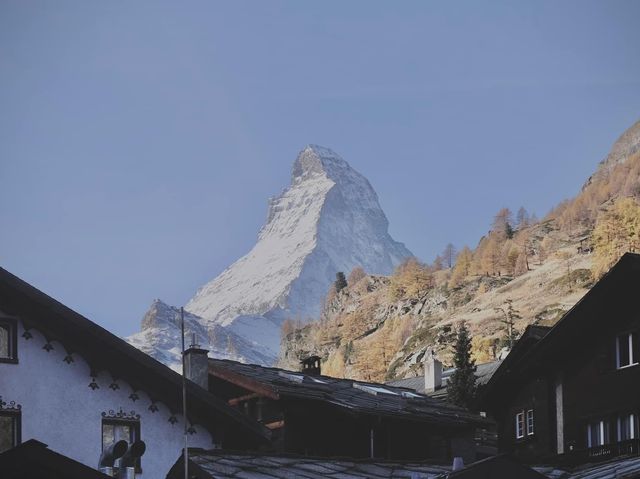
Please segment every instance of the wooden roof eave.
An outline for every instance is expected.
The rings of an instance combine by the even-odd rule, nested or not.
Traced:
[[[209,363],[209,374],[213,376],[255,393],[273,400],[279,400],[280,398],[278,391],[268,385],[243,375],[234,372],[224,368],[217,367]]]

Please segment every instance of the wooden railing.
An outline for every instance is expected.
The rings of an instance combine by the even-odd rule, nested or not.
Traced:
[[[640,451],[640,439],[633,439],[595,447],[587,449],[586,452],[587,457],[592,460],[602,460],[624,455],[638,455]]]

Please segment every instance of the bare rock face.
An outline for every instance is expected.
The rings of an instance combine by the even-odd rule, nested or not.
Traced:
[[[616,141],[613,145],[609,153],[604,160],[601,161],[597,170],[587,181],[583,186],[583,190],[597,178],[608,174],[617,165],[624,162],[631,156],[640,151],[640,121],[638,121],[625,131]]]
[[[262,364],[274,363],[278,355],[281,323],[288,318],[308,321],[319,317],[323,300],[338,271],[347,273],[357,266],[372,274],[390,274],[403,259],[413,255],[404,245],[393,240],[388,232],[388,221],[369,182],[333,151],[311,144],[301,151],[293,165],[291,185],[277,197],[270,199],[266,224],[260,230],[257,241],[252,250],[199,290],[185,307],[206,333],[221,327],[239,341],[264,355],[268,359],[251,359]],[[157,327],[157,319],[148,313],[142,323],[142,334]],[[158,336],[148,335],[148,342],[143,349],[154,350]],[[244,358],[254,357],[236,346],[237,353]]]

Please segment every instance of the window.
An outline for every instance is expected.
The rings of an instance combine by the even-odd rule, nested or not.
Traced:
[[[528,436],[530,436],[534,434],[534,411],[533,409],[529,409],[526,413],[526,432]]]
[[[589,424],[587,428],[587,444],[589,448],[600,446],[610,443],[609,436],[609,425],[608,421],[601,420],[599,421],[595,421]]]
[[[0,318],[0,362],[17,363],[17,321],[6,318]]]
[[[516,414],[515,428],[516,426],[516,438],[520,439],[524,437],[524,412],[520,412]]]
[[[21,441],[21,416],[19,411],[4,411],[0,411],[0,453],[1,453],[18,445]]]
[[[638,358],[635,350],[638,343],[637,333],[634,332],[630,333],[625,333],[617,336],[615,345],[616,349],[616,366],[618,369],[638,364]]]
[[[102,419],[102,448],[103,450],[108,447],[113,443],[122,440],[126,441],[130,445],[134,442],[140,440],[140,424],[139,420],[120,419],[107,419]],[[136,472],[141,473],[141,462],[139,457],[136,463]],[[119,467],[120,460],[118,459],[114,465]]]
[[[634,439],[637,437],[637,418],[635,414],[632,413],[619,416],[617,421],[618,431],[617,438],[618,442]]]

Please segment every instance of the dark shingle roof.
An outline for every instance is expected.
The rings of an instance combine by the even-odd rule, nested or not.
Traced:
[[[267,479],[290,479],[294,478],[313,479],[331,478],[340,479],[376,479],[399,478],[432,479],[445,477],[450,469],[444,466],[433,465],[421,462],[407,462],[403,463],[380,460],[358,460],[343,458],[315,458],[306,456],[235,453],[219,450],[206,451],[198,449],[190,449],[190,473],[194,473],[198,479],[260,478]],[[170,479],[182,477],[183,465],[181,457],[166,477]]]
[[[438,401],[405,388],[400,388],[381,384],[334,378],[326,376],[312,376],[301,373],[219,359],[209,359],[210,374],[257,392],[268,395],[276,399],[285,396],[291,398],[320,401],[349,411],[355,414],[364,415],[390,416],[415,421],[464,426],[484,424],[485,419],[464,409]]]
[[[501,455],[490,457],[471,464],[457,471],[450,473],[447,477],[452,479],[456,478],[463,479],[497,479],[501,478],[518,479],[546,479],[543,474],[521,463],[509,455],[501,454]]]

